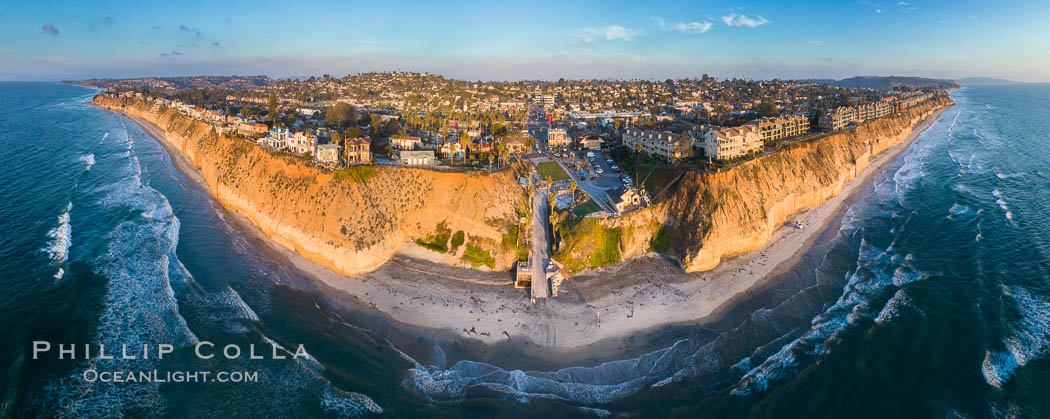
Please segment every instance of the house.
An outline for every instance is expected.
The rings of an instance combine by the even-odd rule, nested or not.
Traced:
[[[582,137],[579,142],[579,147],[583,149],[588,149],[595,150],[600,149],[604,141],[597,135],[590,134]]]
[[[420,137],[414,137],[402,136],[400,137],[395,137],[391,138],[391,144],[395,149],[402,150],[415,150],[421,148],[423,143]]]
[[[312,153],[316,151],[317,141],[317,137],[308,133],[302,131],[298,131],[288,137],[287,146],[293,153],[300,155],[304,155],[308,153]]]
[[[287,147],[287,142],[289,135],[288,131],[285,129],[272,129],[266,137],[261,138],[258,142],[259,144],[274,150],[281,150]]]
[[[372,160],[370,149],[370,140],[367,138],[351,138],[345,140],[344,146],[345,146],[344,150],[346,157],[346,165],[361,164],[369,164]]]
[[[269,128],[264,124],[260,123],[256,123],[248,121],[242,123],[237,126],[237,130],[240,134],[248,136],[254,136],[266,134]]]
[[[611,202],[617,211],[617,212],[622,213],[633,207],[637,207],[642,205],[642,200],[641,196],[635,188],[629,188],[625,186],[621,186],[620,188],[614,189],[607,192]]]
[[[464,159],[465,153],[464,147],[462,145],[459,141],[446,141],[440,148],[441,154],[447,158],[452,159]]]
[[[435,163],[435,158],[434,151],[430,150],[425,150],[423,151],[401,151],[399,154],[399,159],[402,164],[408,166],[433,166]]]
[[[340,162],[340,146],[337,144],[321,144],[316,147],[315,159],[320,163],[328,165],[334,165]]]
[[[528,144],[528,139],[527,134],[521,134],[517,135],[513,134],[505,137],[504,142],[509,153],[516,153],[520,154],[527,153],[529,149]]]

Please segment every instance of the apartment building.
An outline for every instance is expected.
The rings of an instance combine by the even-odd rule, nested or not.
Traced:
[[[885,98],[879,102],[848,107],[839,107],[822,116],[817,123],[822,131],[833,131],[845,128],[852,123],[860,123],[887,116],[925,100],[933,95],[926,92],[926,94],[911,95],[904,99],[898,99],[894,97]]]
[[[636,151],[640,148],[641,152],[650,156],[657,156],[666,160],[680,160],[692,156],[692,147],[691,140],[686,137],[690,144],[684,144],[682,136],[673,133],[649,130],[629,129],[623,135],[623,143],[629,150]]]
[[[808,118],[802,115],[790,115],[788,116],[762,118],[748,123],[747,125],[753,125],[758,131],[762,141],[769,142],[806,133],[810,131],[810,122]]]
[[[751,124],[738,127],[717,129],[709,128],[702,132],[701,144],[706,157],[715,160],[726,160],[746,156],[750,154],[760,152],[763,148],[764,142],[757,126]]]

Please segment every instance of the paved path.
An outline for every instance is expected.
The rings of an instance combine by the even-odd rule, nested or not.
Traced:
[[[549,298],[550,288],[546,278],[545,268],[550,260],[550,247],[548,242],[549,212],[548,189],[536,187],[537,175],[533,175],[531,180],[535,188],[533,199],[533,243],[532,258],[530,262],[533,273],[533,278],[531,286],[533,299]]]

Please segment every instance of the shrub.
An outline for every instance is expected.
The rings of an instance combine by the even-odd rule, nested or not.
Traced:
[[[356,165],[341,169],[333,172],[334,179],[338,181],[347,181],[353,183],[365,183],[376,174],[376,170],[373,166],[361,165]]]
[[[474,268],[484,265],[492,269],[495,265],[495,261],[489,250],[483,249],[473,243],[467,243],[465,252],[463,256],[463,259],[469,262]]]
[[[451,233],[446,224],[443,220],[441,223],[437,224],[435,232],[427,235],[425,239],[416,239],[416,243],[421,246],[441,253],[447,253],[449,249],[448,244]]]
[[[450,249],[456,249],[463,245],[465,235],[463,231],[459,230],[452,236]]]

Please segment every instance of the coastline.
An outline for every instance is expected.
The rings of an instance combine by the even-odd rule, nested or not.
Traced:
[[[671,327],[707,325],[793,267],[820,236],[835,225],[850,198],[869,185],[871,178],[887,163],[894,160],[949,107],[942,108],[915,124],[906,139],[874,157],[868,166],[831,199],[792,217],[807,227],[802,230],[781,226],[763,248],[730,258],[711,271],[688,274],[672,262],[654,254],[629,260],[619,265],[577,275],[563,283],[560,297],[532,305],[524,292],[511,287],[511,275],[505,272],[484,272],[444,265],[413,256],[418,252],[402,252],[373,272],[350,278],[313,263],[272,240],[244,216],[229,210],[227,219],[254,242],[263,245],[285,265],[316,280],[339,295],[333,298],[349,310],[381,317],[398,329],[437,341],[446,352],[449,364],[457,359],[470,359],[511,368],[549,368],[559,366],[589,364],[634,356],[656,348],[649,338]],[[147,121],[118,111],[139,126],[166,149],[175,167],[201,189],[210,192],[199,170],[168,141],[162,129]],[[663,336],[663,342],[675,337]]]

